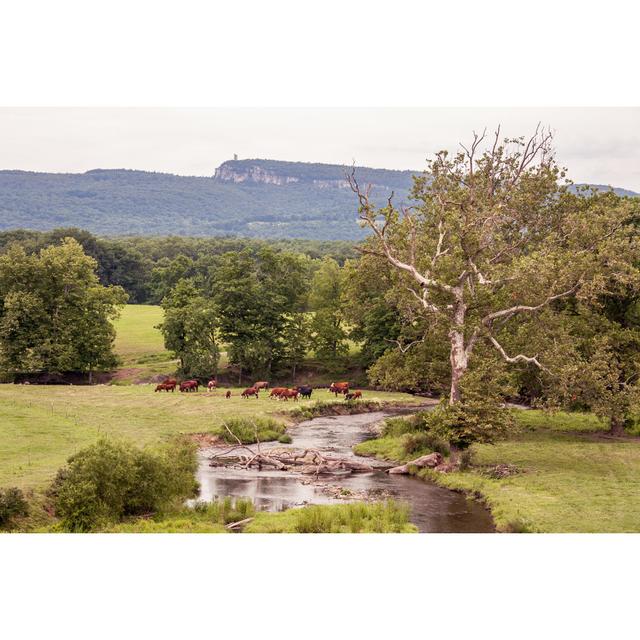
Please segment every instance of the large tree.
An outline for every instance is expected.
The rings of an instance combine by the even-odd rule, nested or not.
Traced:
[[[183,375],[204,378],[216,376],[220,354],[217,341],[218,314],[214,304],[210,299],[204,297],[191,280],[180,280],[167,296],[163,300],[164,320],[159,326],[164,336],[165,347],[173,353],[180,363],[180,371]]]
[[[348,349],[346,342],[347,334],[344,325],[344,317],[342,305],[343,281],[343,274],[339,265],[335,260],[327,256],[322,261],[312,280],[309,299],[310,307],[314,312],[312,327],[314,334],[313,339],[316,356],[325,363],[335,365],[339,357],[347,355]]]
[[[593,297],[605,291],[611,273],[618,279],[631,281],[635,276],[630,257],[637,249],[637,235],[632,223],[638,212],[638,202],[611,194],[574,193],[554,158],[551,133],[538,129],[531,138],[501,139],[499,129],[487,145],[485,135],[474,135],[472,143],[452,156],[442,150],[428,164],[426,173],[415,178],[411,206],[397,208],[391,196],[386,206],[378,210],[369,199],[369,188],[361,188],[354,173],[348,178],[359,200],[360,222],[373,231],[372,239],[364,244],[362,252],[380,257],[398,273],[398,286],[411,300],[416,314],[427,320],[427,324],[445,328],[448,338],[451,373],[449,401],[452,406],[462,400],[462,382],[480,342],[490,346],[505,362],[531,365],[543,370],[547,368],[537,353],[508,353],[501,337],[512,319],[535,314],[571,296]]]
[[[27,254],[21,246],[13,246],[0,259],[0,365],[6,370],[14,372],[45,371],[50,372],[85,371],[90,373],[97,369],[108,369],[116,364],[113,349],[115,331],[111,322],[119,314],[119,306],[126,302],[127,296],[121,287],[100,285],[96,271],[96,260],[84,253],[80,244],[72,238],[65,238],[60,245],[49,246],[38,253]]]
[[[291,315],[303,311],[307,292],[306,284],[309,268],[308,260],[301,256],[286,252],[277,252],[266,246],[255,252],[248,249],[238,252],[229,252],[222,256],[219,265],[212,274],[210,294],[219,311],[221,339],[226,343],[230,363],[238,366],[241,375],[243,371],[269,376],[274,368],[279,365],[285,357],[283,335],[289,325]]]

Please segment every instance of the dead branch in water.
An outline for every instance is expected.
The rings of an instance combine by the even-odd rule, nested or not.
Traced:
[[[316,450],[306,449],[302,450],[292,449],[273,449],[266,451],[256,451],[245,445],[241,445],[210,456],[210,466],[233,466],[246,469],[253,468],[260,470],[264,467],[282,471],[294,471],[305,474],[316,475],[327,473],[350,472],[365,472],[374,471],[372,466],[347,458],[328,457]],[[232,457],[227,456],[232,451],[237,451],[241,449],[244,451]]]

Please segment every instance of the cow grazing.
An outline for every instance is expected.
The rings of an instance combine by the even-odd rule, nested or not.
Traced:
[[[279,398],[282,393],[288,389],[281,387],[277,387],[272,389],[270,393],[269,398]]]
[[[229,390],[227,390],[225,396],[225,398],[229,399],[230,397],[231,399],[231,391]]]
[[[251,387],[246,389],[242,392],[241,396],[248,399],[251,396],[255,396],[257,400],[259,396],[259,390],[254,387]]]
[[[297,402],[299,393],[300,392],[296,389],[284,389],[279,396],[279,399],[286,401],[290,398],[294,398],[292,399]]]
[[[197,380],[187,380],[180,383],[180,392],[198,392],[199,384]]]
[[[168,391],[169,390],[166,384],[162,383],[161,383],[157,385],[155,389],[155,392],[162,391]]]
[[[362,395],[361,391],[354,391],[356,392],[346,393],[345,396],[345,400],[348,401],[352,400],[361,399]]]
[[[336,397],[340,394],[345,394],[349,393],[349,382],[332,382],[328,390],[328,391],[334,393]]]
[[[209,380],[207,384],[207,391],[210,392],[213,390],[217,388],[217,381],[212,379],[213,380]]]
[[[298,386],[297,389],[301,397],[310,399],[313,390],[311,386],[307,385],[301,385],[303,386]]]
[[[263,389],[267,390],[269,386],[269,382],[267,381],[259,381],[254,383],[253,387],[259,390]]]

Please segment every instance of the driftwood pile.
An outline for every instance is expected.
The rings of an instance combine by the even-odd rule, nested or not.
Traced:
[[[239,445],[215,454],[209,458],[211,466],[232,466],[245,469],[256,468],[260,470],[264,468],[282,471],[295,471],[299,473],[314,475],[336,473],[368,472],[373,470],[372,466],[350,459],[325,456],[315,449],[272,448],[262,451],[253,449],[245,445]]]
[[[294,471],[299,473],[313,475],[338,473],[369,472],[374,470],[372,466],[348,458],[339,458],[331,456],[326,456],[314,449],[301,449],[277,447],[270,448],[263,450],[256,431],[256,444],[255,449],[243,444],[240,440],[225,424],[224,426],[238,444],[224,451],[210,456],[210,466],[232,466],[243,469],[256,468],[260,470],[264,468],[282,471]]]

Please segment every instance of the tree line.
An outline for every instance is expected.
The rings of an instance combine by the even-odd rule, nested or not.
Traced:
[[[496,409],[508,398],[523,398],[542,405],[591,410],[610,420],[613,432],[620,433],[637,413],[640,369],[640,247],[638,241],[639,199],[573,186],[554,158],[551,135],[541,129],[528,139],[477,136],[457,154],[438,153],[414,183],[410,206],[396,205],[392,196],[384,207],[377,207],[356,174],[349,176],[361,222],[372,233],[361,245],[274,244],[232,239],[93,239],[99,248],[145,256],[149,263],[142,271],[126,270],[131,283],[118,283],[133,300],[161,302],[166,315],[162,327],[167,347],[179,357],[181,371],[197,377],[216,372],[222,345],[239,376],[259,374],[269,376],[286,369],[294,372],[311,352],[328,366],[345,360],[349,339],[359,345],[359,359],[374,386],[408,391],[437,393],[447,399],[432,419],[468,434],[467,440],[490,438],[504,426]],[[30,280],[17,275],[37,268],[29,260],[48,260],[51,250],[79,251],[72,239],[35,252],[39,242],[52,243],[58,239],[15,232],[0,265],[0,279],[12,285],[2,291],[2,336],[13,334],[21,313],[29,320],[42,303],[29,296],[41,296],[50,310],[58,308]],[[23,337],[15,343],[27,346],[1,349],[14,367],[21,356],[42,364],[48,352]],[[112,305],[120,303],[124,292],[102,275]],[[61,335],[58,324],[43,324],[39,335]],[[16,282],[23,283],[26,295],[15,297]],[[85,252],[99,251],[84,238]],[[83,271],[87,289],[96,283]],[[94,314],[107,313],[96,301]],[[112,278],[118,270],[106,268]]]

